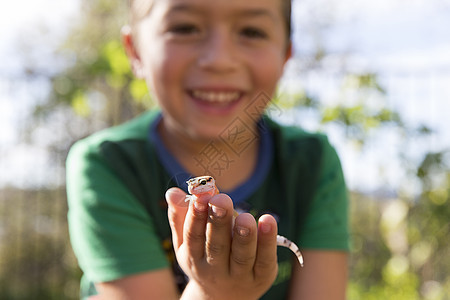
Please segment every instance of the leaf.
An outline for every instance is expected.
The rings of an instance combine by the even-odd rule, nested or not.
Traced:
[[[136,101],[140,101],[145,98],[149,94],[147,85],[145,81],[143,80],[139,80],[135,79],[133,80],[132,80],[129,86],[129,91],[131,95]]]
[[[71,106],[75,112],[77,114],[83,117],[87,117],[91,112],[90,107],[89,107],[86,95],[83,92],[79,91],[73,97],[71,102]]]
[[[339,107],[326,107],[323,112],[322,114],[322,118],[321,123],[327,123],[331,122],[336,121],[338,120],[341,114]]]
[[[128,59],[124,51],[122,46],[118,40],[110,40],[104,47],[102,52],[108,63],[110,67],[111,71],[114,75],[123,75],[130,74],[131,71]]]

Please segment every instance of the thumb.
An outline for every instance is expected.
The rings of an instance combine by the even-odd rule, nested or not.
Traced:
[[[183,228],[185,220],[186,214],[188,210],[189,203],[185,201],[187,194],[182,190],[178,188],[174,187],[167,190],[165,196],[166,200],[168,204],[168,218],[172,233],[172,238],[175,251],[179,248],[183,241]]]

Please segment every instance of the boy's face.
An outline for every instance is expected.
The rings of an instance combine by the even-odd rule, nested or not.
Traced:
[[[192,138],[210,139],[215,138],[233,122],[238,118],[249,126],[254,126],[254,115],[249,115],[247,107],[253,105],[252,114],[256,111],[261,114],[264,107],[261,102],[261,92],[270,97],[274,92],[286,61],[290,56],[281,7],[281,0],[155,0],[149,14],[137,23],[133,37],[135,52],[128,50],[135,67],[136,73],[145,78],[151,91],[156,98],[163,112],[165,125]]]

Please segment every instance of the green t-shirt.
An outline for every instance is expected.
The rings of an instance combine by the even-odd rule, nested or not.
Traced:
[[[80,266],[84,273],[81,289],[81,297],[96,293],[92,283],[110,281],[132,274],[170,267],[174,270],[180,289],[184,288],[185,278],[177,266],[173,253],[170,229],[167,217],[167,206],[164,196],[167,189],[176,186],[186,189],[173,169],[162,161],[161,146],[149,133],[160,117],[159,112],[152,111],[122,125],[102,131],[76,143],[71,149],[67,162],[67,187],[69,207],[68,217],[71,242]],[[252,178],[259,177],[254,190],[246,190],[244,199],[240,199],[236,205],[258,217],[265,213],[270,213],[277,217],[279,233],[294,241],[302,249],[328,249],[349,251],[348,198],[340,163],[337,154],[324,135],[307,133],[295,127],[281,126],[266,117],[261,120],[261,132],[270,138],[270,156],[259,162],[266,166],[266,171],[256,170]],[[278,247],[279,273],[275,283],[262,299],[281,299],[286,297],[292,264],[297,262],[294,255],[287,249]]]

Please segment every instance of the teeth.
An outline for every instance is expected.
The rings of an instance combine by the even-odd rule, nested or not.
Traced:
[[[238,99],[239,97],[239,92],[218,92],[206,91],[194,90],[193,92],[193,96],[198,99],[205,101],[212,102],[217,102],[222,103],[227,102],[231,102]]]

